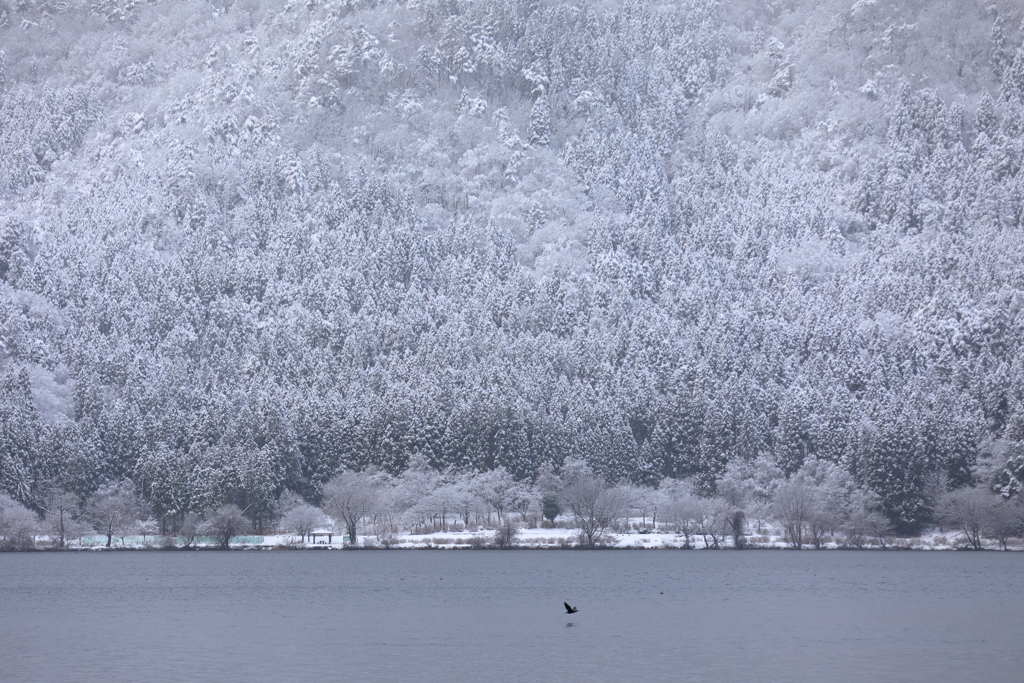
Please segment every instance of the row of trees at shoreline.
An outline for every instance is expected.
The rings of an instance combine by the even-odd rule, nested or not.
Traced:
[[[683,548],[747,547],[749,537],[766,538],[770,528],[794,548],[886,546],[894,527],[880,511],[878,496],[857,486],[848,473],[830,463],[811,460],[788,479],[768,462],[753,468],[731,468],[719,483],[719,495],[700,495],[689,480],[665,480],[657,488],[607,482],[582,461],[571,461],[558,473],[548,466],[535,483],[517,481],[501,468],[487,473],[441,474],[421,465],[394,477],[378,470],[341,472],[328,482],[320,507],[289,491],[274,503],[274,513],[255,516],[230,503],[157,521],[130,481],[103,487],[84,500],[56,487],[48,492],[40,515],[0,494],[0,548],[32,549],[37,534],[46,534],[51,547],[61,549],[85,535],[105,536],[107,548],[129,536],[191,547],[202,537],[212,538],[225,549],[233,537],[254,530],[290,533],[303,543],[316,530],[332,528],[353,547],[372,545],[391,547],[403,532],[424,533],[493,529],[496,547],[512,547],[520,527],[561,526],[576,529],[579,547],[602,546],[613,534],[630,530],[675,532]],[[929,486],[930,521],[960,533],[960,545],[981,550],[985,538],[994,538],[1006,550],[1010,538],[1024,537],[1024,509],[1018,495],[1008,499],[986,488],[970,487],[950,490],[947,481],[938,476]]]

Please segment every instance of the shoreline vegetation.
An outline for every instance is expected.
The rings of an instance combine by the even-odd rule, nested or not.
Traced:
[[[274,533],[233,536],[227,544],[213,537],[152,536],[115,538],[108,548],[105,536],[89,535],[68,542],[60,549],[46,536],[37,537],[32,547],[2,548],[9,551],[70,552],[96,551],[281,550],[454,550],[521,549],[579,550],[584,549],[617,550],[815,550],[915,550],[919,551],[984,550],[1024,551],[1024,539],[1008,539],[1005,545],[994,539],[984,539],[978,548],[963,533],[952,529],[935,527],[915,536],[885,536],[878,538],[866,538],[857,546],[839,535],[825,537],[819,545],[805,544],[800,548],[787,539],[783,529],[762,525],[761,533],[744,534],[738,545],[732,538],[715,540],[698,535],[688,538],[667,528],[655,529],[636,520],[630,520],[629,528],[607,533],[599,541],[592,544],[581,538],[579,529],[562,526],[521,528],[515,525],[513,538],[502,538],[504,528],[426,532],[405,532],[388,539],[365,535],[352,544],[343,533],[333,534],[331,542],[318,538],[327,531],[317,531],[318,540],[314,542],[291,533]]]
[[[420,461],[396,478],[378,470],[341,471],[327,482],[319,499],[309,500],[287,490],[257,506],[212,500],[155,516],[156,508],[127,479],[82,498],[56,487],[48,492],[39,511],[0,493],[0,550],[64,549],[333,548],[643,548],[720,549],[729,548],[1024,549],[1024,507],[1019,496],[1004,497],[988,486],[953,488],[941,477],[930,483],[926,500],[926,520],[912,528],[898,526],[883,513],[877,495],[834,464],[811,459],[789,478],[762,462],[746,468],[727,470],[713,491],[700,491],[692,480],[663,479],[657,487],[607,481],[582,460],[569,459],[558,470],[546,465],[534,481],[518,480],[501,467],[487,472],[438,472]],[[992,481],[992,475],[978,470],[978,482]]]

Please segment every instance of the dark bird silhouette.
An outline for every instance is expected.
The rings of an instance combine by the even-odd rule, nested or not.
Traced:
[[[578,608],[570,606],[567,602],[563,603],[566,609],[566,612],[570,614],[578,612]]]

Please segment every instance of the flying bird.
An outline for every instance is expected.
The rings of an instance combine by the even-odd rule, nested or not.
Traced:
[[[571,606],[566,602],[563,603],[566,609],[566,612],[570,614],[575,613],[579,610],[575,607]]]

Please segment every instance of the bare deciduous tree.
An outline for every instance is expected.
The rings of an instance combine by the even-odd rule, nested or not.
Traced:
[[[507,511],[512,508],[519,493],[520,487],[513,477],[502,466],[493,470],[479,474],[474,480],[477,496],[493,510],[497,516],[499,525],[503,523]]]
[[[324,514],[317,508],[304,502],[288,510],[281,519],[280,525],[282,529],[299,535],[302,541],[306,542],[306,537],[314,530],[325,523]]]
[[[232,537],[239,535],[249,529],[249,522],[239,507],[233,504],[227,504],[220,507],[206,520],[208,528],[217,541],[219,546],[224,549],[228,548]]]
[[[684,549],[692,548],[692,536],[696,533],[697,521],[699,510],[697,500],[691,489],[685,482],[674,481],[669,484],[663,484],[662,489],[668,497],[669,501],[665,516],[669,525],[674,528],[677,534],[684,535]]]
[[[375,508],[375,483],[371,474],[345,471],[332,478],[324,488],[324,506],[329,515],[343,524],[348,535],[350,544],[356,547],[358,526],[363,519],[372,514]]]
[[[0,538],[0,548],[15,550],[26,550],[34,547],[34,535],[38,528],[38,519],[34,513],[4,494],[0,494]]]
[[[995,498],[982,489],[970,487],[944,493],[939,499],[936,510],[940,519],[958,529],[961,533],[965,542],[973,549],[979,550],[983,547],[982,538],[986,528],[990,503],[989,498]]]
[[[198,537],[210,531],[209,522],[205,520],[198,514],[191,512],[187,512],[182,515],[180,526],[178,533],[183,542],[182,549],[191,549],[196,545]],[[173,541],[166,537],[165,543],[170,543],[173,547]]]
[[[733,508],[727,517],[727,521],[729,532],[733,539],[733,547],[737,549],[743,549],[746,545],[745,534],[746,536],[746,516],[745,511],[741,509]]]
[[[586,465],[574,467],[561,494],[564,506],[573,516],[576,527],[580,530],[580,544],[589,547],[594,547],[601,542],[608,528],[621,513],[625,503],[620,490],[616,488],[608,488],[604,480],[594,474]]]
[[[842,528],[843,537],[847,546],[859,549],[862,549],[867,543],[869,535],[869,522],[868,515],[872,513],[865,511],[855,511],[848,518]]]
[[[512,509],[520,515],[520,521],[526,524],[528,515],[537,507],[538,493],[536,489],[528,483],[524,482],[519,482],[513,493]]]
[[[106,547],[111,547],[113,535],[125,535],[136,521],[141,511],[141,504],[135,492],[134,486],[129,480],[118,483],[103,486],[90,497],[86,504],[85,515],[96,531],[106,536]]]
[[[401,525],[402,499],[395,487],[383,485],[383,482],[378,482],[378,487],[374,492],[372,516],[374,533],[378,542],[385,548],[390,548],[396,541]],[[444,489],[442,488],[437,512],[444,520],[449,502],[444,495]]]
[[[823,508],[815,506],[812,510],[808,523],[807,528],[811,543],[815,549],[820,549],[824,546],[827,537],[832,530],[837,526],[836,517]],[[813,502],[817,504],[819,501],[815,498]]]
[[[142,536],[145,545],[147,542],[147,536],[153,535],[154,537],[159,531],[159,524],[156,520],[149,518],[151,519],[137,520],[132,526],[132,531]]]
[[[783,527],[784,533],[787,541],[794,549],[801,549],[805,541],[806,528],[813,514],[813,494],[806,482],[800,477],[795,477],[777,489],[773,502],[773,510],[776,518]]]
[[[498,527],[495,532],[494,539],[494,545],[500,549],[507,549],[515,546],[518,534],[519,526],[510,518],[506,518]]]
[[[1020,534],[1024,528],[1024,510],[1021,506],[1010,501],[996,499],[995,503],[991,505],[988,511],[987,527],[991,536],[996,539],[1004,551],[1008,549],[1008,542],[1010,538]]]
[[[854,548],[861,549],[866,545],[873,534],[873,530],[877,530],[886,521],[878,510],[880,505],[877,495],[863,489],[857,489],[850,496],[847,514],[840,527],[846,545]]]
[[[731,509],[728,503],[720,498],[700,498],[696,499],[697,510],[695,531],[702,536],[706,548],[720,548],[723,540],[729,534],[731,527],[729,518]]]
[[[452,503],[454,511],[462,521],[465,528],[469,529],[471,516],[476,512],[480,504],[480,501],[469,482],[462,479],[455,481],[454,487]]]
[[[43,506],[45,513],[45,523],[55,547],[64,549],[69,540],[83,533],[85,526],[80,520],[80,505],[77,496],[55,486],[49,490],[44,497]]]
[[[990,536],[996,539],[1002,548],[1006,549],[1008,539],[1016,533],[1020,533],[1024,527],[1024,513],[1018,505],[982,487],[971,487],[947,492],[939,497],[936,509],[937,517],[960,531],[965,542],[973,549],[983,549],[983,537]]]
[[[878,512],[873,512],[868,515],[867,520],[868,530],[871,537],[879,547],[885,548],[893,532],[893,524],[882,514]]]

